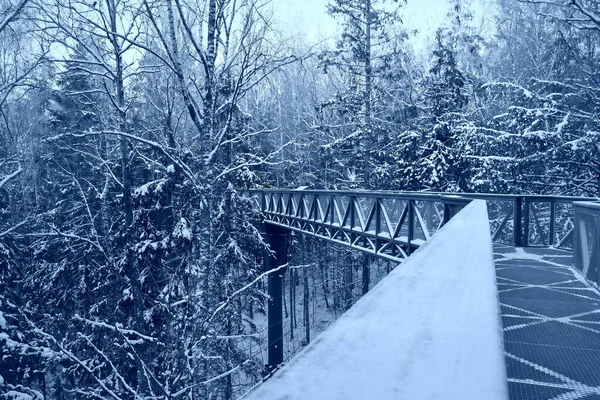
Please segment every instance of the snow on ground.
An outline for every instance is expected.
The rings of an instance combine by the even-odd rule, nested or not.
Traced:
[[[515,247],[515,251],[511,253],[503,253],[498,256],[500,256],[499,261],[516,260],[529,260],[543,262],[555,266],[560,267],[564,267],[564,264],[557,263],[546,259],[543,257],[547,257],[545,255],[526,252],[523,248]]]
[[[502,335],[491,240],[485,201],[473,201],[406,261],[394,270],[328,329],[271,378],[249,395],[247,399],[312,399],[489,399],[508,399],[502,340]]]

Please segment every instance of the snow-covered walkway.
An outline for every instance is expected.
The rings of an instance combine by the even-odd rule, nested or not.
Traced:
[[[499,296],[501,305],[510,400],[600,400],[600,294],[586,282],[571,267],[572,254],[561,250],[533,248],[522,249],[509,246],[494,245]]]

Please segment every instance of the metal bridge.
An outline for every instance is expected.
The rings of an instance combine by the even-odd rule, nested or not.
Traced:
[[[556,196],[350,191],[260,189],[249,192],[264,216],[265,235],[274,251],[265,261],[267,269],[277,269],[283,272],[269,274],[269,368],[274,371],[283,361],[282,278],[286,262],[286,242],[289,232],[295,231],[360,251],[388,261],[402,263],[473,199],[486,200],[496,260],[496,276],[502,316],[510,399],[600,399],[600,294],[596,288],[600,280],[600,207],[596,199]],[[576,269],[572,269],[574,248]]]

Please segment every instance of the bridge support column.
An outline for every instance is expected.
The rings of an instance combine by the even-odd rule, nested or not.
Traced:
[[[287,247],[289,231],[266,223],[265,228],[265,239],[270,245],[272,253],[265,255],[264,262],[265,271],[274,271],[268,275],[268,292],[269,298],[267,314],[268,314],[268,364],[266,365],[267,373],[273,372],[283,361],[283,342],[284,338],[283,325],[283,278],[285,273],[287,260]]]

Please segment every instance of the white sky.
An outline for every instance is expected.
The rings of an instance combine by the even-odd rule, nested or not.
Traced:
[[[275,16],[282,30],[286,33],[305,40],[310,43],[336,36],[337,23],[326,13],[326,5],[329,0],[273,0],[272,5],[275,11]],[[414,47],[419,51],[425,48],[438,27],[442,24],[449,10],[449,0],[409,0],[403,11],[403,22],[408,31],[418,30],[419,34],[412,39]],[[489,18],[492,0],[470,0],[465,3],[471,3],[470,7],[475,16],[475,20],[478,25]]]

